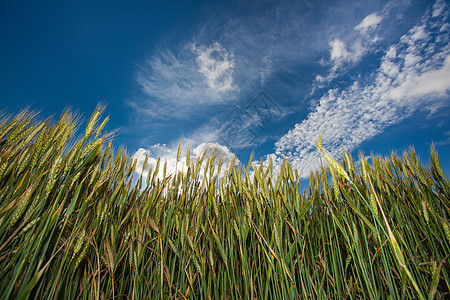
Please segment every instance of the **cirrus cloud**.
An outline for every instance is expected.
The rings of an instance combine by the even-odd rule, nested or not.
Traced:
[[[216,42],[211,45],[205,45],[187,44],[175,53],[167,49],[152,56],[138,71],[136,75],[136,80],[143,93],[142,97],[129,101],[129,105],[133,107],[136,112],[152,118],[161,119],[177,118],[186,119],[201,109],[216,104],[235,99],[239,89],[234,84],[234,53],[227,51],[220,43]]]

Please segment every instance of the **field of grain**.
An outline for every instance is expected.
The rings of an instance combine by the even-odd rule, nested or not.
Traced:
[[[27,111],[0,120],[0,294],[2,299],[287,299],[307,298],[328,299],[367,299],[444,298],[450,296],[450,223],[450,183],[443,173],[436,151],[432,148],[429,166],[422,165],[412,149],[401,157],[393,155],[387,158],[373,156],[370,163],[362,155],[357,162],[345,152],[343,161],[337,161],[318,143],[324,167],[310,176],[309,187],[300,188],[298,172],[286,162],[279,173],[274,173],[272,165],[253,168],[231,164],[222,177],[218,175],[224,166],[214,154],[184,161],[186,172],[166,173],[163,161],[145,177],[136,177],[136,163],[122,150],[114,152],[110,134],[102,133],[107,118],[102,120],[100,107],[92,116],[83,132],[78,130],[79,122],[68,109],[58,120],[37,121],[38,117]]]

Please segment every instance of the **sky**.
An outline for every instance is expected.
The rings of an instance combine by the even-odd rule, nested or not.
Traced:
[[[41,117],[58,116],[69,106],[87,120],[99,102],[106,104],[105,115],[111,116],[106,130],[116,130],[114,141],[116,148],[123,147],[142,165],[146,154],[150,157],[150,166],[154,166],[158,157],[166,161],[168,170],[182,168],[177,160],[177,146],[181,143],[183,160],[188,147],[193,160],[209,149],[217,149],[220,157],[229,165],[235,155],[235,162],[246,165],[252,152],[255,163],[272,161],[276,169],[285,160],[290,161],[304,179],[321,165],[316,146],[320,134],[325,148],[336,158],[342,158],[343,148],[356,159],[360,153],[388,156],[393,152],[399,155],[413,146],[424,164],[428,164],[431,144],[436,146],[446,175],[450,177],[450,2],[445,0],[427,1],[389,0],[282,1],[23,1],[0,2],[0,109],[12,114],[26,107],[42,112]]]

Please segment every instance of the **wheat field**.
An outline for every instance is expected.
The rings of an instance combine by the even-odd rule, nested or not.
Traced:
[[[272,165],[255,167],[231,165],[219,176],[223,163],[212,154],[184,161],[187,171],[169,175],[159,163],[146,177],[137,175],[136,164],[123,149],[116,151],[112,145],[112,134],[102,132],[108,118],[101,119],[103,108],[98,107],[80,134],[80,119],[67,109],[57,121],[50,119],[39,121],[39,116],[26,110],[12,116],[1,115],[0,124],[0,295],[2,299],[323,299],[438,299],[450,297],[449,257],[450,253],[450,183],[442,171],[437,152],[432,147],[429,166],[424,166],[412,149],[400,156],[382,157],[372,155],[371,163],[362,155],[356,161],[346,152],[342,161],[335,159],[318,143],[324,167],[310,175],[309,187],[301,187],[298,172],[286,161],[276,175]]]

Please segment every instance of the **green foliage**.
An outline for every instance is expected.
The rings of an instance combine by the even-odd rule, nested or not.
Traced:
[[[357,173],[353,159],[346,152],[344,162],[337,161],[319,144],[319,150],[331,167],[311,175],[308,192],[302,192],[297,171],[285,162],[278,174],[273,174],[272,163],[266,168],[237,167],[232,163],[223,177],[218,176],[223,163],[213,157],[191,161],[188,151],[185,171],[158,177],[159,163],[147,177],[133,178],[136,165],[123,150],[112,153],[110,135],[101,133],[106,121],[99,123],[103,108],[99,107],[90,119],[82,137],[73,140],[78,124],[71,112],[67,110],[55,125],[49,121],[37,122],[34,114],[23,112],[14,117],[0,119],[0,294],[2,298],[69,299],[161,299],[165,298],[282,299],[309,298],[332,299],[355,298],[367,299],[442,298],[450,292],[450,283],[448,262],[450,251],[450,183],[443,173],[436,150],[432,149],[430,168],[423,167],[412,149],[401,158],[394,155],[388,159],[372,156],[372,166],[362,155],[360,161],[362,175]]]

